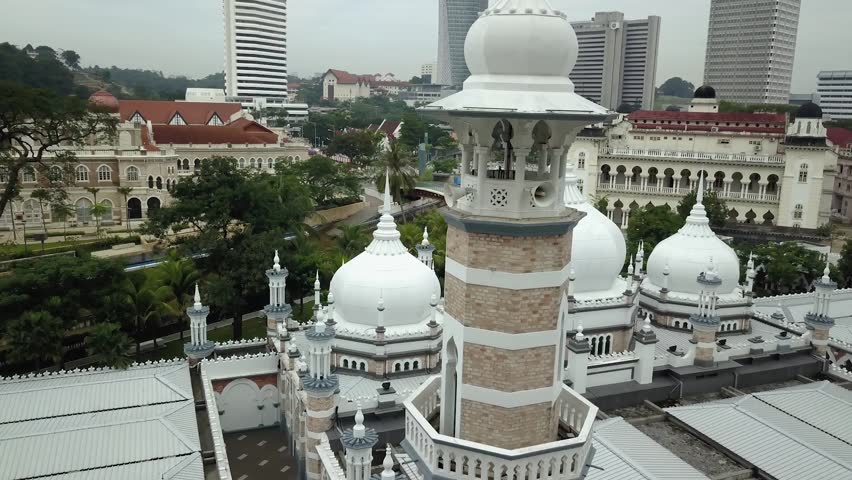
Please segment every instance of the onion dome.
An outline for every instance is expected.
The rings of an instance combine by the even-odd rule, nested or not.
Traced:
[[[659,243],[654,249],[648,262],[648,276],[646,280],[660,288],[666,285],[665,275],[666,268],[670,270],[668,281],[670,291],[698,295],[701,287],[696,280],[701,274],[706,272],[708,259],[712,258],[715,265],[714,271],[721,281],[716,293],[721,295],[734,293],[738,289],[740,273],[739,259],[733,249],[717,237],[710,227],[703,202],[704,182],[700,182],[697,201],[684,225],[678,232]]]
[[[800,107],[797,112],[796,118],[823,119],[823,112],[820,106],[813,102],[808,102]]]
[[[377,229],[373,235],[373,240],[363,252],[342,266],[335,274],[331,282],[330,291],[335,301],[335,308],[332,314],[336,322],[364,325],[370,327],[389,327],[427,323],[431,317],[430,301],[433,294],[440,295],[440,284],[434,272],[410,253],[400,240],[400,235],[391,212],[390,187],[386,177],[383,211]],[[382,300],[384,307],[380,312],[376,307],[377,298]]]
[[[694,98],[701,99],[716,99],[716,92],[714,88],[708,85],[705,85],[700,87],[696,90],[694,94]]]
[[[626,243],[623,235],[618,226],[595,208],[579,190],[577,177],[572,169],[566,173],[566,185],[564,200],[566,206],[585,213],[586,215],[573,230],[572,239],[571,267],[575,273],[574,294],[610,290],[620,275],[626,254]]]
[[[105,90],[99,90],[90,96],[88,100],[89,109],[95,109],[102,112],[111,113],[119,113],[119,102],[117,98],[109,92]]]

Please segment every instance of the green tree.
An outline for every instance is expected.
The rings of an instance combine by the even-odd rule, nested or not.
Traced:
[[[128,198],[131,192],[134,190],[133,187],[118,187],[117,192],[123,196],[124,202],[123,208],[125,215],[124,215],[127,231],[130,232],[130,222],[129,215]]]
[[[628,114],[641,110],[641,105],[637,103],[622,103],[617,109],[617,113]]]
[[[53,164],[64,165],[75,160],[74,152],[66,150],[53,152],[49,160],[44,158],[47,151],[59,145],[82,145],[94,135],[114,137],[117,120],[106,113],[97,113],[88,111],[86,102],[74,97],[61,97],[48,91],[35,89],[22,85],[0,81],[0,171],[9,179],[0,192],[0,217],[4,214],[8,203],[20,193],[21,172],[26,168],[32,168],[45,173]]]
[[[666,96],[671,96],[683,98],[692,98],[696,89],[696,87],[691,83],[679,77],[672,77],[664,82],[659,88],[659,93]]]
[[[41,218],[43,226],[44,233],[47,234],[46,220],[45,217],[44,205],[51,200],[51,195],[49,191],[43,188],[38,188],[31,193],[31,198],[32,198],[38,201],[40,210]]]
[[[604,215],[608,215],[609,198],[605,195],[595,195],[591,200],[593,205],[598,211]]]
[[[390,188],[392,199],[402,207],[403,203],[403,196],[415,188],[418,175],[416,165],[415,159],[406,152],[400,142],[391,142],[390,150],[384,153],[378,165],[381,169],[375,179],[376,185],[380,192],[384,193],[385,185],[385,179],[386,173],[389,177]],[[405,213],[403,208],[403,218]]]
[[[720,198],[715,191],[708,191],[704,193],[703,203],[712,227],[724,227],[728,220],[728,214],[729,210],[724,199]],[[696,202],[697,196],[697,192],[693,191],[685,196],[679,203],[677,207],[677,213],[685,222]]]
[[[61,200],[51,204],[52,219],[62,221],[63,225],[63,238],[67,243],[67,220],[74,216],[75,210],[74,205]]]
[[[343,154],[350,158],[353,164],[359,168],[366,168],[371,164],[377,152],[380,137],[375,132],[364,130],[343,133],[334,137],[326,151],[327,155]]]
[[[841,257],[837,265],[839,275],[842,281],[842,284],[848,287],[852,285],[852,240],[848,240],[844,245],[841,251]]]
[[[443,278],[444,274],[446,247],[447,224],[443,216],[438,212],[434,210],[427,212],[418,214],[412,221],[399,226],[401,236],[401,240],[411,253],[416,255],[416,246],[422,242],[424,229],[428,229],[430,244],[436,249],[433,253],[433,260],[436,273],[439,278]]]
[[[749,254],[754,253],[757,272],[754,287],[754,291],[758,297],[780,295],[794,293],[804,293],[809,291],[814,281],[823,275],[825,261],[820,253],[807,249],[794,242],[770,243],[758,245],[737,245],[735,249],[740,259],[740,263],[743,269],[748,260]]]
[[[154,349],[158,348],[157,341],[157,333],[164,315],[168,311],[164,301],[170,293],[163,289],[154,289],[148,282],[144,274],[137,272],[132,272],[124,281],[122,287],[123,291],[127,296],[130,313],[133,322],[136,358],[139,359],[141,340],[147,332],[153,334]]]
[[[0,82],[6,81],[24,85],[34,88],[41,88],[54,93],[59,96],[66,96],[74,93],[75,89],[74,75],[57,57],[53,50],[43,47],[36,49],[20,49],[8,43],[0,43]],[[30,53],[36,53],[35,58],[31,57]]]
[[[122,331],[120,325],[113,323],[100,323],[95,325],[86,339],[87,349],[90,355],[97,356],[100,360],[98,363],[104,366],[119,369],[126,369],[132,364],[132,359],[129,353],[132,347],[132,342],[128,336]]]
[[[62,359],[62,344],[64,333],[63,321],[44,311],[31,311],[24,314],[7,325],[5,337],[10,348],[9,357],[12,361],[34,366],[35,370],[40,370],[47,361],[51,366]]]
[[[96,236],[99,237],[101,236],[101,224],[103,217],[112,212],[112,208],[103,202],[93,204],[90,210],[91,215],[95,217],[96,225]]]
[[[287,164],[279,163],[276,167],[277,174],[283,177],[290,177],[297,180],[302,187],[307,191],[317,208],[335,206],[334,200],[340,198],[350,199],[359,195],[362,191],[358,175],[347,165],[341,164],[326,156],[314,156],[305,161]]]
[[[336,239],[336,244],[344,258],[348,260],[363,252],[371,240],[370,236],[362,225],[339,225],[340,234]]]
[[[454,173],[459,166],[459,160],[453,157],[449,157],[447,158],[433,161],[432,164],[435,172],[447,173],[451,174]]]
[[[187,322],[184,310],[191,305],[195,286],[201,279],[201,275],[191,258],[180,258],[173,250],[168,259],[157,267],[154,272],[154,277],[159,284],[167,289],[174,301],[169,312],[176,320],[183,324]],[[184,339],[184,325],[180,329],[180,340]]]
[[[414,151],[424,139],[425,135],[429,130],[428,125],[420,119],[416,113],[409,113],[403,116],[403,124],[400,130],[400,138],[397,140],[409,151]]]
[[[658,243],[674,234],[684,225],[684,221],[666,205],[652,207],[647,206],[632,210],[630,216],[627,232],[627,252],[635,252],[640,241],[644,241],[646,252],[651,252]]]
[[[64,50],[61,55],[62,60],[70,69],[75,70],[80,68],[79,60],[80,62],[80,55],[72,50]]]

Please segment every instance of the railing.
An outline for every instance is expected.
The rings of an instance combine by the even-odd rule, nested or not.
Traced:
[[[316,446],[317,453],[322,463],[322,478],[325,480],[347,480],[345,473],[330,447],[328,438],[326,433],[321,433],[320,444]]]
[[[440,376],[434,376],[427,380],[405,402],[406,413],[405,428],[405,440],[432,474],[450,478],[480,479],[499,478],[508,480],[537,479],[575,479],[580,477],[592,442],[592,428],[598,409],[571,389],[563,386],[554,409],[564,427],[574,434],[573,438],[512,450],[499,448],[440,434],[428,421],[439,408]]]
[[[782,155],[759,155],[716,153],[677,151],[658,149],[645,149],[613,148],[609,147],[600,149],[600,155],[620,157],[648,157],[696,161],[720,161],[741,163],[785,164],[785,157]]]
[[[627,361],[634,361],[638,359],[635,351],[626,351],[624,352],[615,352],[615,353],[597,356],[593,355],[589,355],[588,367],[590,367],[622,362]]]
[[[146,151],[138,148],[134,149],[90,149],[68,148],[59,147],[49,150],[45,155],[46,159],[52,158],[56,152],[73,152],[77,158],[98,157],[104,157],[108,158],[117,157],[149,157],[174,156],[175,152],[172,150]]]
[[[605,183],[598,185],[597,190],[603,192],[630,192],[642,194],[665,196],[683,196],[689,193],[693,190],[688,187],[660,187],[656,185],[646,185],[644,188],[640,185],[634,185],[618,184],[612,185]],[[777,203],[780,197],[776,194],[769,194],[734,192],[715,191],[718,197],[725,199]]]

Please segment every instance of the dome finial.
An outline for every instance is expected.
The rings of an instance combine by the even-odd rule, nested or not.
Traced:
[[[577,332],[575,335],[575,341],[579,342],[583,342],[585,340],[585,336],[583,333],[583,328],[582,324],[581,324],[577,326]]]
[[[278,252],[278,250],[275,250],[273,270],[276,272],[280,271],[280,260]]]
[[[700,170],[699,175],[699,181],[698,190],[696,198],[696,205],[703,205],[704,196],[705,190],[704,183],[704,172]]]
[[[353,437],[358,438],[363,438],[365,435],[366,429],[364,425],[364,417],[361,406],[360,401],[357,405],[357,411],[355,416],[355,420],[356,424],[353,428]]]
[[[652,327],[650,315],[650,312],[646,312],[645,318],[643,324],[642,330],[647,333],[652,331]]]
[[[196,282],[195,286],[194,301],[194,307],[196,310],[200,310],[202,306],[201,302],[201,298],[198,284]]]
[[[829,283],[831,282],[830,275],[830,261],[828,257],[828,255],[826,255],[826,264],[825,268],[823,272],[824,274],[822,278],[823,283]]]
[[[428,226],[424,227],[423,238],[421,244],[423,246],[429,246],[429,241]]]
[[[393,471],[393,467],[394,463],[392,456],[392,448],[390,444],[387,444],[385,457],[383,461],[383,471],[381,474],[381,480],[395,480],[396,475]]]

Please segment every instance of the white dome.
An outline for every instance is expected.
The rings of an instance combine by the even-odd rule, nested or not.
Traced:
[[[472,75],[482,75],[567,76],[572,71],[578,57],[578,43],[576,35],[565,14],[553,9],[547,0],[497,0],[492,8],[488,9],[470,28],[465,43],[465,57],[467,65]]]
[[[657,244],[650,256],[647,267],[648,275],[647,280],[661,289],[665,284],[665,277],[663,273],[668,265],[670,272],[668,283],[670,291],[697,295],[702,290],[696,280],[700,273],[708,271],[711,259],[722,282],[717,291],[718,295],[732,294],[739,288],[740,270],[739,260],[733,249],[717,237],[710,227],[703,204],[699,201],[693,209],[684,226],[674,235]],[[703,198],[703,184],[698,196]]]
[[[332,278],[330,289],[335,301],[334,320],[339,323],[363,325],[374,328],[379,326],[378,302],[381,298],[385,308],[383,314],[383,327],[411,325],[428,322],[431,317],[431,300],[433,295],[440,296],[440,284],[434,272],[408,252],[400,240],[400,234],[390,213],[389,187],[386,183],[383,213],[370,245],[360,254],[340,268]]]
[[[594,207],[579,190],[576,176],[570,170],[566,176],[565,205],[587,214],[573,230],[572,240],[571,266],[575,276],[574,294],[611,290],[619,277],[625,262],[626,252],[626,242],[619,228],[613,222]]]

